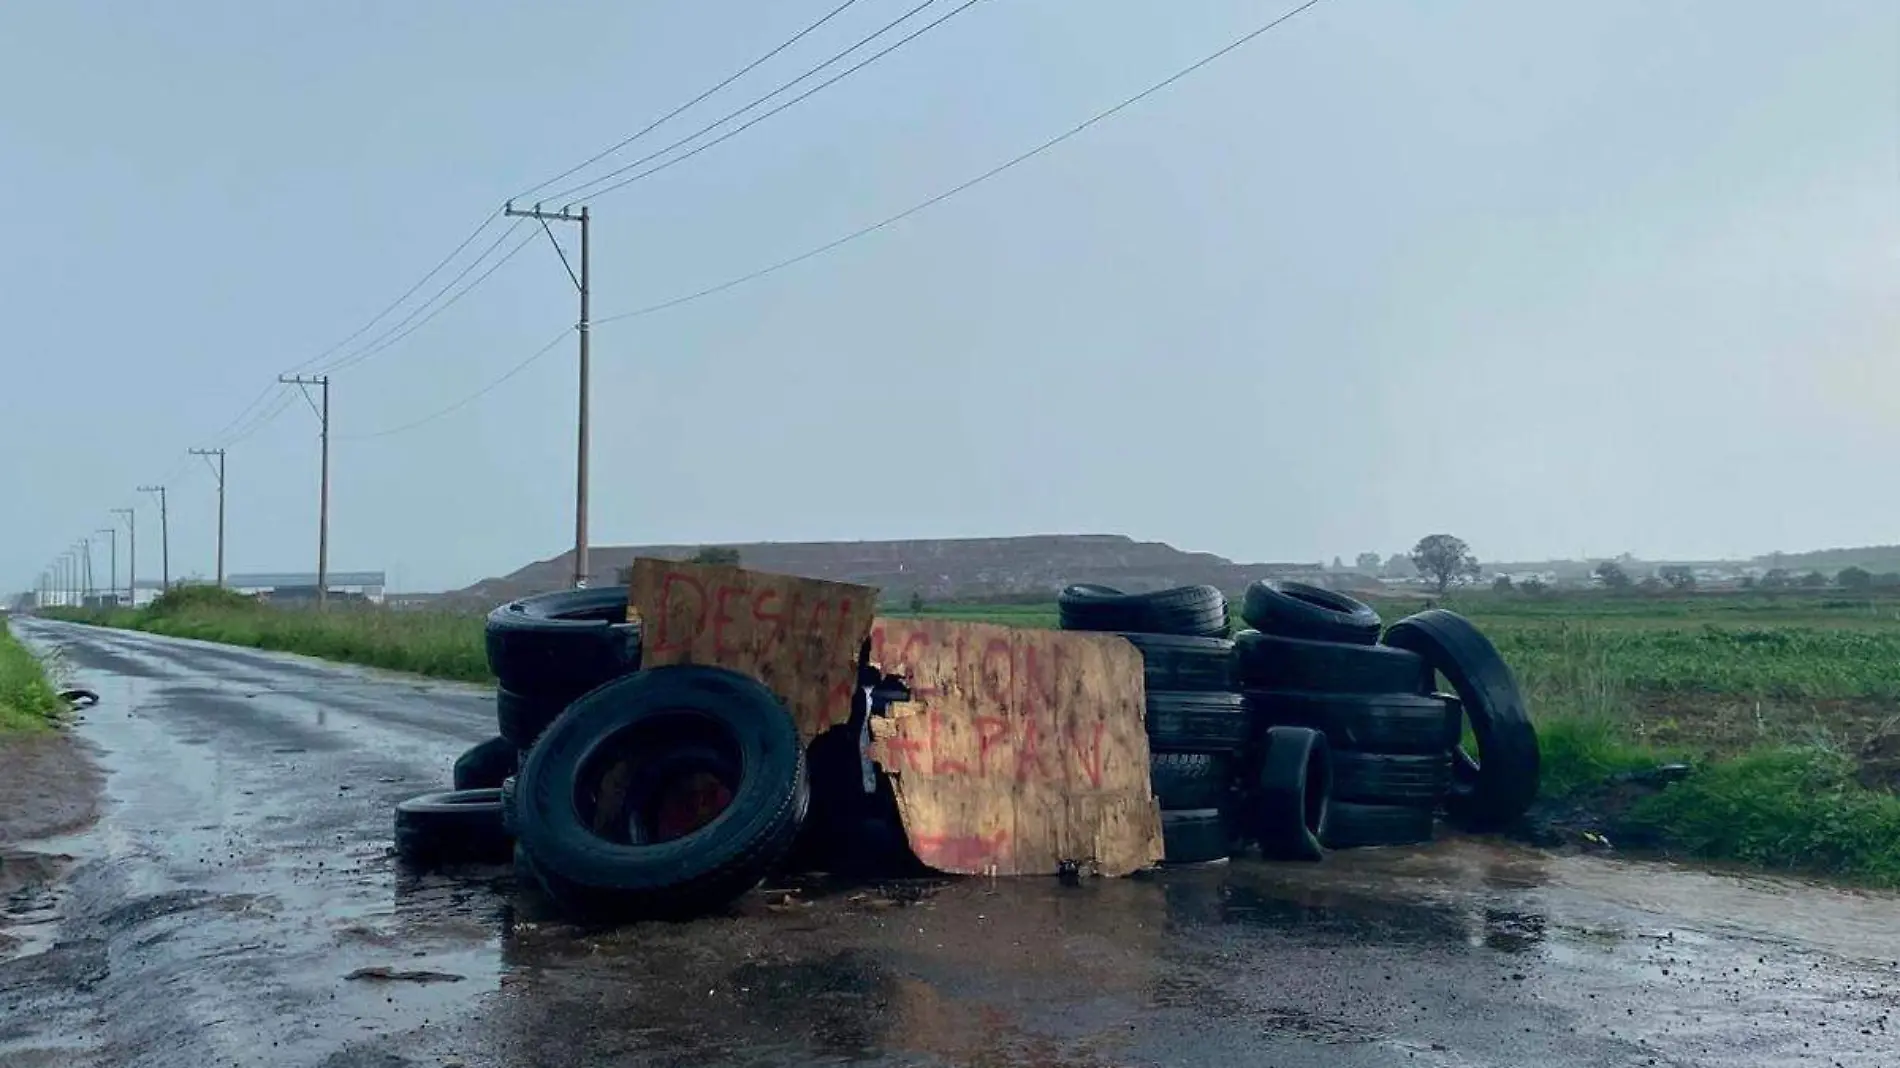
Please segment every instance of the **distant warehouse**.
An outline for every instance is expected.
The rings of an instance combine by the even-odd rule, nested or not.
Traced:
[[[227,577],[226,586],[238,592],[257,595],[263,600],[281,603],[315,602],[317,595],[317,575],[313,572],[300,573],[267,573],[233,574]],[[386,583],[385,573],[380,571],[360,571],[352,572],[332,571],[327,576],[328,600],[383,603]]]

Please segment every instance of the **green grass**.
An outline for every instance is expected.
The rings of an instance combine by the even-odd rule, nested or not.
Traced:
[[[47,612],[55,618],[249,647],[298,653],[321,658],[448,679],[478,682],[491,681],[483,646],[483,618],[477,615],[387,609],[368,605],[337,605],[324,612],[268,607],[249,598],[212,587],[181,587],[142,609],[62,610]]]
[[[12,635],[4,623],[0,621],[0,734],[42,730],[51,726],[65,709],[50,681],[44,664]]]

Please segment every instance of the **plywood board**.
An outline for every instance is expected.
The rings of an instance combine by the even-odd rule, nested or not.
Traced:
[[[914,699],[873,722],[874,756],[892,777],[904,826],[913,849],[924,862],[941,871],[972,874],[1054,874],[1065,860],[1106,875],[1121,875],[1151,866],[1161,858],[1159,813],[1150,789],[1141,656],[1121,637],[946,621],[878,618],[871,632],[873,662],[908,679]]]
[[[632,563],[629,616],[643,623],[643,667],[695,664],[724,667],[759,679],[785,702],[805,741],[849,716],[861,648],[871,624],[877,590],[868,587],[757,572],[738,567],[640,558]]]

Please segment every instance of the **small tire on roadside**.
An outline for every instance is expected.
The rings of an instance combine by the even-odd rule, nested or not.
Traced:
[[[472,789],[434,792],[413,797],[398,803],[394,813],[394,846],[399,859],[420,866],[462,863],[503,863],[511,856],[512,840],[503,827],[499,789]]]
[[[1234,762],[1230,753],[1154,752],[1150,757],[1152,795],[1163,810],[1214,808],[1225,803],[1233,782]]]
[[[1340,751],[1333,758],[1333,797],[1346,802],[1436,808],[1444,798],[1451,782],[1452,762],[1449,756],[1437,754],[1399,754]]]
[[[1332,801],[1320,837],[1326,848],[1339,849],[1420,844],[1431,841],[1433,830],[1433,811],[1428,808]]]
[[[1149,691],[1146,696],[1146,726],[1151,752],[1228,753],[1242,749],[1249,740],[1249,718],[1240,694],[1197,691]]]
[[[1127,593],[1111,587],[1082,583],[1064,588],[1057,598],[1060,629],[1076,631],[1113,632],[1225,638],[1230,630],[1225,597],[1217,587],[1206,585],[1187,586],[1145,593]]]
[[[1300,582],[1263,579],[1249,585],[1243,599],[1241,617],[1251,627],[1263,633],[1297,639],[1370,645],[1378,641],[1381,619],[1369,605],[1342,593]]]
[[[452,775],[453,788],[457,790],[488,789],[500,788],[504,780],[515,773],[519,759],[519,750],[512,741],[502,737],[493,737],[468,749],[454,763]]]
[[[1422,694],[1431,692],[1432,674],[1422,657],[1408,651],[1386,646],[1300,639],[1267,634],[1256,630],[1243,630],[1234,637],[1234,675],[1239,688],[1320,693],[1389,693]]]
[[[1438,696],[1411,694],[1323,694],[1249,690],[1243,696],[1256,729],[1280,725],[1309,727],[1325,734],[1332,750],[1439,755],[1447,754],[1457,743],[1461,726],[1454,707]]]
[[[756,885],[791,849],[811,802],[803,748],[788,711],[763,683],[721,668],[681,665],[640,672],[605,684],[570,705],[532,748],[518,776],[515,819],[518,834],[550,895],[570,910],[601,918],[681,918],[720,909]],[[727,797],[705,821],[674,834],[663,827],[675,770],[715,778]],[[599,808],[610,776],[626,785],[622,797],[609,808]]]
[[[1493,644],[1467,619],[1449,610],[1433,609],[1402,619],[1386,632],[1385,644],[1418,652],[1433,669],[1448,679],[1463,709],[1449,748],[1460,747],[1464,720],[1470,723],[1478,751],[1457,760],[1444,808],[1450,821],[1473,830],[1498,830],[1516,821],[1536,799],[1541,784],[1539,741],[1513,674]]]
[[[1211,808],[1161,811],[1164,864],[1171,865],[1197,864],[1229,859],[1231,852],[1231,832],[1227,821],[1220,808]]]
[[[1333,794],[1333,757],[1323,734],[1305,727],[1271,727],[1264,734],[1260,774],[1247,803],[1249,829],[1266,859],[1305,861],[1319,861],[1325,853],[1320,839]]]
[[[496,721],[499,735],[514,744],[523,756],[530,750],[552,722],[560,716],[570,702],[566,698],[524,695],[500,686],[496,695]]]
[[[525,696],[558,698],[563,705],[605,682],[639,669],[641,650],[641,628],[627,622],[628,592],[625,586],[553,591],[509,602],[492,610],[486,620],[484,637],[488,666],[502,687]]]

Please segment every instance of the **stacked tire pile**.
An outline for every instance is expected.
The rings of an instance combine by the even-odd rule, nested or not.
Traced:
[[[696,665],[640,670],[639,627],[626,623],[626,589],[560,591],[502,605],[487,619],[486,654],[499,684],[496,708],[499,736],[470,749],[455,765],[455,790],[408,799],[395,808],[395,836],[398,855],[416,864],[513,861],[520,877],[537,884],[566,911],[605,918],[690,915],[718,908],[755,886],[790,849],[806,819],[810,798],[804,751],[787,710],[761,682],[733,672]]]
[[[1334,591],[1298,583],[1266,580],[1248,587],[1241,614],[1250,627],[1235,638],[1235,672],[1264,766],[1272,764],[1276,733],[1293,727],[1320,733],[1330,754],[1330,788],[1316,826],[1327,849],[1429,842],[1438,811],[1472,829],[1498,829],[1519,817],[1535,797],[1539,778],[1536,738],[1514,680],[1495,649],[1470,622],[1450,611],[1430,610],[1407,618],[1381,633],[1382,621],[1370,606]],[[1483,763],[1460,746],[1469,720]],[[1453,692],[1435,692],[1441,674]]]
[[[1066,588],[1059,597],[1060,626],[1065,630],[1113,633],[1129,640],[1143,656],[1152,788],[1161,812],[1165,863],[1203,863],[1228,859],[1238,841],[1260,829],[1248,827],[1248,814],[1277,807],[1241,791],[1243,757],[1252,742],[1247,712],[1233,673],[1234,642],[1226,638],[1230,628],[1226,598],[1216,586],[1191,586],[1133,595],[1103,585],[1076,585]]]

